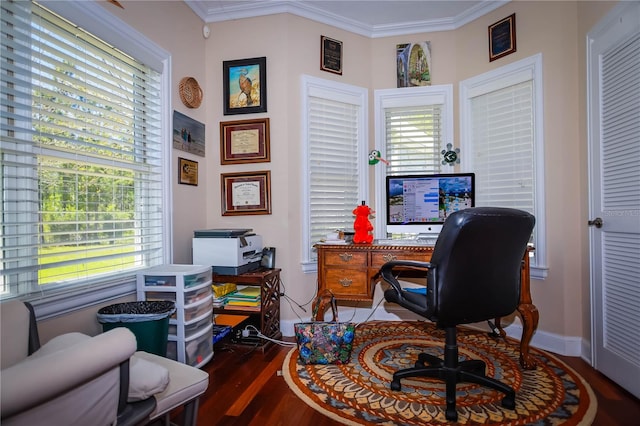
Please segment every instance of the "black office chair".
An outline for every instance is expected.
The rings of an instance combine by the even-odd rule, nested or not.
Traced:
[[[446,419],[457,421],[456,400],[456,383],[469,382],[495,389],[505,394],[501,404],[508,409],[515,409],[515,391],[505,384],[485,375],[486,364],[480,360],[459,361],[456,334],[456,325],[480,322],[511,314],[518,306],[520,294],[520,277],[522,260],[535,223],[535,218],[527,212],[506,208],[476,207],[454,212],[446,221],[436,243],[430,262],[394,261],[386,263],[380,270],[383,279],[392,286],[384,292],[385,300],[395,303],[436,323],[437,327],[445,330],[444,360],[426,353],[420,354],[414,367],[395,372],[391,384],[391,390],[401,390],[400,380],[409,377],[428,377],[442,379],[446,384]],[[396,278],[404,272],[416,273],[416,269],[426,274],[426,295],[404,290]]]

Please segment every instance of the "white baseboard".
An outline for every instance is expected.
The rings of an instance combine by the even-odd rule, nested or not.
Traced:
[[[589,343],[580,337],[574,336],[564,336],[538,329],[533,336],[530,345],[537,348],[553,353],[566,356],[574,356],[583,358],[586,362],[590,363],[590,348]],[[372,313],[370,309],[362,308],[357,308],[355,313],[351,310],[348,315],[338,314],[341,321],[360,322],[377,320],[394,321],[408,320],[409,321],[425,319],[402,308],[394,309],[388,306],[384,307],[380,306]],[[511,324],[503,328],[508,336],[519,340],[522,334],[522,326],[518,319]],[[284,336],[291,337],[295,335],[294,328],[294,324],[300,322],[299,320],[281,320],[280,326]]]

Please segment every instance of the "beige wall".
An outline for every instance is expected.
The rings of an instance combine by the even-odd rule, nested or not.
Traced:
[[[105,3],[106,10],[117,15],[164,48],[172,53],[173,104],[175,109],[206,124],[206,158],[196,157],[173,149],[172,167],[175,175],[178,156],[197,160],[200,165],[199,187],[174,184],[173,199],[174,263],[189,263],[191,259],[190,240],[194,229],[242,227],[252,228],[263,237],[265,244],[277,247],[277,266],[283,269],[282,276],[287,295],[300,303],[309,302],[316,285],[316,274],[302,274],[300,263],[301,195],[300,76],[305,74],[369,88],[370,114],[373,118],[373,90],[395,87],[395,45],[400,42],[431,41],[433,62],[433,84],[454,84],[455,140],[459,145],[458,83],[462,80],[542,52],[544,77],[546,204],[549,274],[545,281],[532,281],[532,294],[541,316],[538,329],[561,336],[589,338],[589,278],[588,274],[586,137],[585,106],[585,33],[616,3],[612,2],[544,2],[514,1],[454,31],[371,39],[292,15],[285,14],[210,24],[211,36],[207,41],[201,36],[202,22],[183,2],[123,1],[125,11]],[[224,116],[222,112],[222,61],[267,56],[268,113]],[[219,154],[219,122],[269,116],[271,124],[271,163],[220,166]],[[272,215],[222,217],[220,211],[220,172],[272,170]],[[487,25],[516,12],[517,52],[493,62],[488,62]],[[321,34],[344,42],[343,76],[319,71],[319,40]],[[194,76],[204,88],[203,105],[197,109],[188,109],[181,104],[177,92],[178,83],[183,76]],[[282,321],[298,320],[289,305],[282,302]],[[370,144],[373,149],[373,131],[370,127]]]

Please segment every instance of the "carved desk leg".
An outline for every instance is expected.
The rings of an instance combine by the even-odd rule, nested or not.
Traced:
[[[537,328],[539,318],[539,314],[537,308],[532,302],[530,292],[529,261],[528,250],[523,260],[521,278],[521,292],[519,304],[517,310],[520,314],[523,330],[520,342],[520,363],[523,369],[528,370],[536,369],[537,363],[534,357],[529,354],[530,342],[534,332]],[[506,338],[506,333],[501,325],[501,317],[495,318],[495,325],[501,337]]]
[[[520,343],[520,363],[523,368],[527,370],[536,369],[537,363],[535,359],[529,352],[530,342],[534,332],[536,330],[539,318],[539,314],[537,309],[534,304],[528,303],[530,304],[520,304],[517,311],[520,313],[523,326],[523,331]]]
[[[530,291],[530,276],[529,253],[527,249],[522,263],[520,303],[517,309],[520,314],[523,325],[523,331],[520,343],[520,364],[524,369],[531,370],[536,368],[537,363],[533,356],[530,355],[529,350],[530,341],[538,325],[539,315],[537,308],[532,302]]]

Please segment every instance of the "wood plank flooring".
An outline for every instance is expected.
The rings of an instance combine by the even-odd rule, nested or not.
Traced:
[[[248,346],[233,346],[218,342],[215,347],[214,357],[203,369],[209,373],[211,378],[209,388],[199,401],[198,426],[220,425],[227,426],[300,426],[308,425],[326,426],[339,424],[309,407],[291,391],[280,374],[284,358],[290,348],[274,345],[265,354]],[[598,400],[598,410],[593,426],[623,426],[640,425],[640,401],[591,367],[580,358],[557,356],[586,379],[592,388]]]

